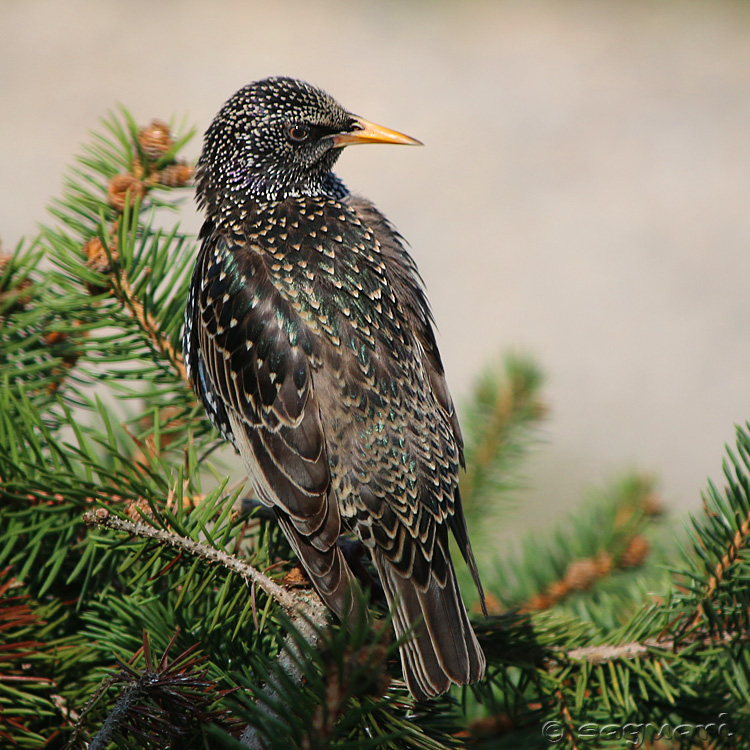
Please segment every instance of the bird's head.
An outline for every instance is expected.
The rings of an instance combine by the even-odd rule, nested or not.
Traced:
[[[241,89],[225,103],[206,132],[203,151],[197,165],[197,191],[200,205],[214,206],[227,199],[234,203],[247,200],[278,200],[294,195],[316,195],[324,192],[328,176],[343,146],[360,143],[389,143],[415,145],[420,141],[369,122],[348,112],[324,91],[298,80],[282,77],[274,77],[255,82]]]

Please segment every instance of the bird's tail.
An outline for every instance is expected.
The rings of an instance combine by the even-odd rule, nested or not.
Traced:
[[[398,638],[405,638],[400,650],[403,672],[410,690],[414,697],[421,700],[443,693],[454,683],[461,685],[476,682],[484,676],[485,658],[470,624],[460,593],[453,568],[449,560],[445,586],[441,587],[432,574],[426,587],[419,587],[409,578],[402,577],[377,547],[373,557],[392,613],[394,629]]]

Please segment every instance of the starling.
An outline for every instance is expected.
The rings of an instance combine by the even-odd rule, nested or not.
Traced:
[[[392,225],[370,202],[349,192],[331,170],[345,145],[367,143],[419,144],[416,140],[349,113],[325,92],[293,78],[273,77],[247,85],[228,100],[207,130],[196,173],[197,199],[206,216],[188,300],[183,345],[189,375],[211,421],[242,456],[258,499],[273,509],[281,527],[323,600],[341,618],[348,612],[354,576],[337,541],[342,533],[353,532],[369,552],[391,609],[396,635],[406,637],[399,653],[410,692],[420,700],[483,678],[485,662],[460,594],[449,550],[450,528],[484,601],[459,496],[458,474],[463,462],[463,442],[433,331],[433,320],[416,266]]]

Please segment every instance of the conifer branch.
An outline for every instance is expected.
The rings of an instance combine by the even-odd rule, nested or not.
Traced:
[[[94,737],[88,745],[86,750],[104,750],[109,744],[115,734],[119,731],[121,726],[127,719],[128,715],[132,708],[147,692],[148,684],[146,680],[137,680],[128,685],[118,698],[117,702]],[[111,682],[106,685],[107,689]]]
[[[309,604],[307,598],[286,589],[252,566],[223,551],[178,535],[162,529],[155,528],[144,523],[127,521],[111,514],[106,508],[98,508],[84,513],[83,518],[87,524],[124,532],[131,535],[154,540],[173,547],[209,562],[217,563],[243,578],[246,582],[258,586],[270,597],[274,599],[290,614]]]
[[[119,661],[120,673],[108,676],[94,693],[80,716],[68,746],[73,748],[80,734],[83,721],[111,686],[119,684],[124,687],[100,728],[88,745],[88,750],[105,750],[115,738],[138,736],[162,746],[171,745],[178,736],[186,734],[190,722],[219,724],[230,730],[237,730],[238,720],[231,716],[227,709],[212,709],[211,704],[235,690],[219,690],[215,681],[207,677],[206,656],[196,656],[197,643],[173,658],[168,655],[180,631],[174,633],[158,661],[152,656],[148,636],[143,632],[143,644],[127,663]],[[140,669],[132,666],[142,654],[145,659]]]
[[[168,339],[162,334],[158,325],[152,315],[145,311],[144,307],[137,297],[125,273],[121,270],[112,273],[113,285],[121,300],[128,308],[142,330],[146,333],[158,352],[168,360],[176,370],[183,382],[191,388],[182,353],[176,350]]]
[[[643,535],[634,533],[623,537],[624,551],[614,556],[605,550],[600,551],[593,557],[573,559],[567,566],[564,576],[548,584],[542,593],[534,595],[518,609],[521,613],[549,609],[575,593],[589,590],[615,571],[630,569],[643,564],[650,552],[650,546]]]
[[[575,742],[577,737],[575,723],[568,707],[566,697],[561,688],[554,690],[554,695],[558,702],[560,709],[560,713],[564,730],[570,744],[569,746],[570,750],[579,750],[579,745]]]
[[[110,514],[106,508],[99,508],[85,513],[83,517],[86,523],[157,541],[173,547],[210,562],[218,563],[251,584],[260,588],[270,597],[277,601],[290,616],[292,624],[307,645],[313,648],[317,646],[321,629],[327,624],[327,610],[317,596],[313,592],[293,591],[284,588],[252,566],[223,551],[143,523],[127,521]],[[297,684],[304,678],[300,667],[302,656],[292,636],[287,636],[282,650],[277,659],[278,667]],[[259,705],[261,711],[271,718],[281,718],[272,706],[279,692],[275,685],[269,684],[263,694],[263,699]],[[263,744],[254,728],[249,727],[242,738],[242,743],[251,748],[262,748]],[[123,694],[122,700],[125,706],[138,697]],[[108,740],[109,734],[103,736]]]
[[[320,640],[320,629],[326,622],[327,616],[325,607],[317,596],[312,598],[305,594],[297,595],[299,607],[291,623],[305,644],[312,648],[316,648]],[[301,665],[304,664],[304,655],[291,633],[284,638],[283,647],[276,661],[279,670],[296,685],[303,683],[304,675]],[[275,706],[283,695],[283,690],[272,676],[258,698],[257,707],[268,719],[284,721],[285,717],[276,710]],[[264,750],[266,745],[257,727],[249,725],[241,736],[241,744],[253,750]],[[306,607],[307,613],[303,611],[302,606]]]
[[[547,408],[539,396],[542,375],[532,362],[509,355],[501,367],[490,368],[478,378],[467,410],[466,423],[469,427],[465,449],[466,471],[461,477],[462,502],[467,515],[487,512],[483,501],[509,488],[511,478],[508,471],[510,460],[521,456],[531,428],[545,417]]]
[[[545,541],[538,533],[531,534],[523,543],[524,554],[521,563],[517,558],[507,565],[499,561],[504,587],[496,598],[491,595],[492,607],[496,613],[509,610],[527,613],[553,609],[575,595],[596,590],[616,572],[630,571],[645,565],[653,550],[646,534],[663,511],[661,502],[655,492],[653,479],[633,474],[625,477],[597,495],[584,513],[577,512],[569,518],[564,529],[552,532]],[[560,571],[555,577],[550,576],[550,571]]]
[[[737,560],[743,548],[747,546],[750,536],[750,512],[748,512],[740,526],[729,543],[725,553],[717,563],[713,574],[709,577],[699,609],[691,623],[691,627],[696,627],[707,614],[705,602],[712,599],[722,581],[729,566]]]
[[[666,652],[676,655],[683,649],[697,644],[708,648],[718,646],[725,646],[738,643],[745,643],[750,641],[750,631],[742,632],[724,632],[717,636],[711,635],[705,635],[679,639],[663,637],[646,639],[640,642],[634,641],[615,645],[605,644],[576,648],[565,652],[565,658],[569,660],[586,662],[590,664],[600,664],[623,659],[629,660],[654,656],[662,656]]]

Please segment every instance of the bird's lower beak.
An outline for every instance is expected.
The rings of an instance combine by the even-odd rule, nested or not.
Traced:
[[[376,124],[359,117],[353,117],[354,122],[351,130],[333,135],[332,139],[336,147],[340,147],[357,144],[384,143],[403,145],[423,145],[420,141],[401,133]]]

